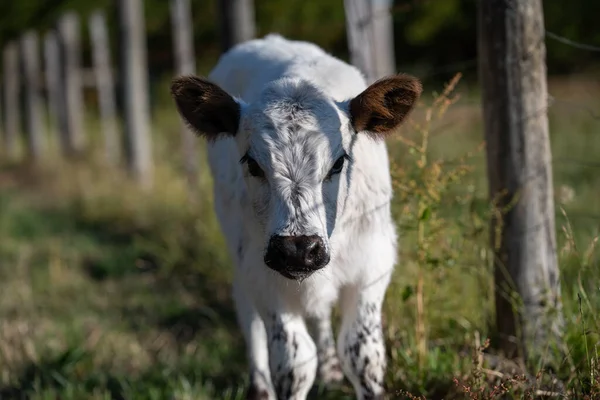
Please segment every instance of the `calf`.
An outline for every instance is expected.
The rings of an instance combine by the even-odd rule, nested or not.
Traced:
[[[215,210],[236,268],[233,289],[237,315],[246,342],[251,384],[247,398],[274,399],[305,399],[318,373],[319,378],[326,382],[341,380],[344,373],[352,384],[359,399],[381,398],[384,392],[385,350],[381,324],[382,303],[396,260],[397,235],[390,211],[392,189],[386,146],[383,139],[396,130],[414,106],[421,93],[420,81],[407,75],[394,75],[367,86],[364,78],[358,70],[309,43],[288,40],[278,35],[268,35],[236,46],[223,55],[207,79],[191,76],[175,78],[172,85],[172,93],[180,114],[193,130],[208,140],[208,157],[214,183]],[[330,319],[332,306],[339,301],[342,321],[336,347]]]

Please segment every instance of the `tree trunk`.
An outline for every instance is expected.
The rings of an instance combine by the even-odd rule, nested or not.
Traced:
[[[479,68],[483,97],[483,111],[487,152],[489,194],[497,209],[491,223],[491,240],[494,251],[494,262],[497,344],[508,356],[535,358],[548,351],[548,345],[557,344],[560,339],[563,324],[557,259],[551,159],[547,113],[548,101],[546,75],[543,13],[541,0],[516,1],[508,0],[488,0],[479,3]]]

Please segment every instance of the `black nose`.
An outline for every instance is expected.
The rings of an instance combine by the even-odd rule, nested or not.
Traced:
[[[265,263],[271,268],[285,275],[307,275],[325,266],[329,263],[329,255],[322,239],[316,235],[310,236],[273,236],[270,240],[265,258]]]

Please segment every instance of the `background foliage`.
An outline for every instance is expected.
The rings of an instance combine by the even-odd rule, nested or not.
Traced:
[[[466,79],[474,77],[476,51],[476,0],[394,0],[393,6],[396,52],[396,59],[399,69],[418,70],[427,77],[434,77],[440,81],[447,81],[457,69],[463,71]],[[302,0],[255,0],[258,36],[274,31],[296,38],[313,41],[341,57],[347,57],[343,0],[306,1]],[[85,18],[93,8],[104,8],[111,17],[112,33],[116,34],[115,0],[21,0],[0,2],[0,46],[29,28],[43,32],[52,27],[65,10],[74,10]],[[593,0],[574,0],[567,3],[560,1],[545,1],[544,7],[547,30],[575,41],[600,45],[600,31],[597,27],[597,17],[600,13],[600,3]],[[168,0],[145,0],[146,23],[148,31],[149,55],[152,75],[156,77],[171,69],[172,57]],[[201,71],[208,68],[218,55],[216,0],[192,0],[196,49]],[[552,40],[547,39],[549,74],[580,73],[595,67],[600,60],[600,53],[585,52]],[[90,62],[88,41],[84,39],[85,63]],[[448,66],[457,66],[449,71]]]

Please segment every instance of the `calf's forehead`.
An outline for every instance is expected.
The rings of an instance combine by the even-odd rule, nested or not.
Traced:
[[[328,115],[325,120],[322,115],[317,116],[311,113],[307,113],[286,121],[279,121],[279,114],[274,118],[267,118],[268,123],[264,124],[262,129],[253,131],[249,138],[249,147],[254,155],[268,160],[272,163],[278,163],[293,164],[297,166],[318,168],[325,162],[343,151],[344,136],[342,132],[342,125],[336,115]]]
[[[330,156],[340,152],[349,130],[349,123],[348,118],[340,109],[335,102],[319,91],[309,86],[297,85],[291,88],[287,87],[271,89],[266,89],[260,101],[250,107],[245,123],[249,141],[249,145],[253,152],[265,152],[280,156],[289,155],[293,156],[296,152],[307,152],[313,157],[320,158]]]

